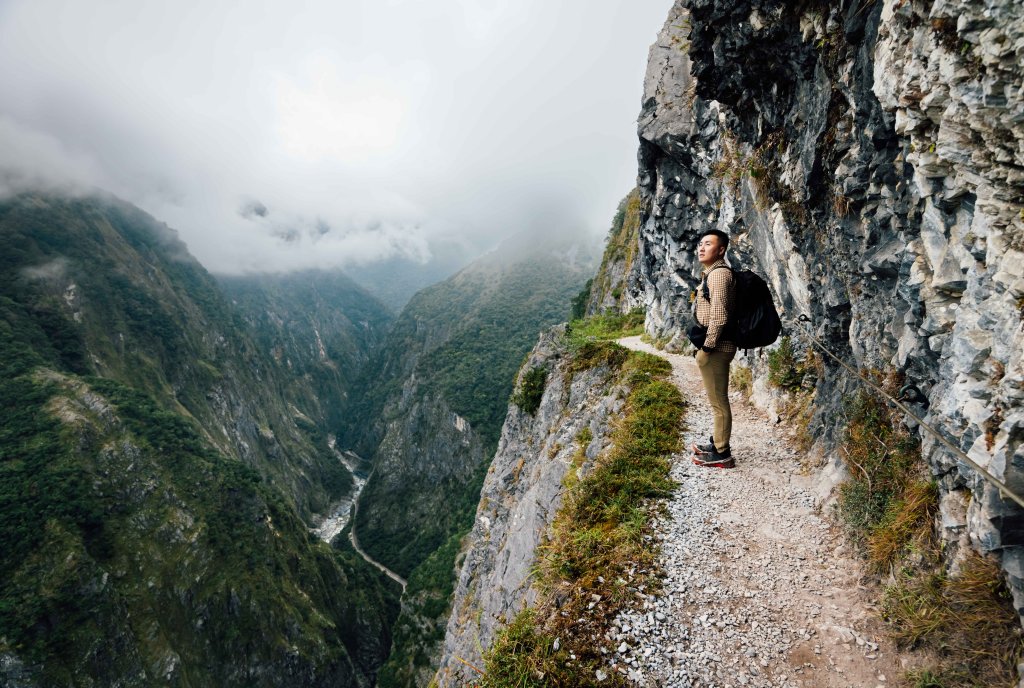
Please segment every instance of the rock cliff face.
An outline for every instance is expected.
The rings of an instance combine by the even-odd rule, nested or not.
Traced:
[[[310,421],[333,432],[343,423],[351,396],[361,394],[353,386],[372,352],[380,347],[393,318],[385,306],[340,271],[306,271],[298,273],[219,277],[218,284],[245,321],[258,349],[268,354],[269,363],[286,386],[284,394],[292,404],[296,421],[307,426]]]
[[[536,600],[536,591],[531,588],[531,573],[537,547],[542,541],[561,502],[565,475],[574,469],[584,474],[608,442],[609,418],[621,411],[625,390],[609,384],[611,372],[606,368],[596,368],[569,374],[564,346],[559,341],[565,330],[560,327],[543,334],[521,370],[546,367],[549,371],[541,403],[533,415],[510,403],[500,442],[484,483],[474,525],[468,536],[437,677],[441,687],[468,685],[478,676],[462,662],[482,667],[481,648],[488,648],[497,631],[520,610]],[[584,454],[582,463],[578,463],[581,449]]]
[[[732,265],[753,268],[768,279],[795,339],[802,332],[797,316],[808,315],[812,332],[848,363],[862,369],[897,369],[924,394],[915,408],[999,480],[1024,493],[1024,156],[1024,10],[1014,1],[777,2],[757,0],[678,0],[651,52],[640,119],[639,184],[643,216],[638,253],[621,307],[645,306],[648,331],[659,336],[678,335],[699,270],[692,249],[703,230],[717,227],[732,235]],[[1024,608],[1024,512],[925,434],[922,449],[941,488],[944,536],[949,542],[999,554],[1019,608]],[[842,398],[858,389],[853,378],[826,358],[817,385],[811,428],[827,453],[840,433]]]

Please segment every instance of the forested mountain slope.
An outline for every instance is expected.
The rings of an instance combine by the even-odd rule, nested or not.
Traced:
[[[23,194],[0,203],[0,394],[5,412],[0,431],[0,649],[5,683],[18,678],[25,685],[60,686],[90,682],[100,685],[278,685],[369,686],[390,642],[388,624],[395,611],[394,588],[357,557],[334,550],[312,538],[300,514],[318,510],[347,487],[350,477],[320,443],[322,429],[296,423],[297,410],[278,392],[283,386],[214,282],[170,229],[133,207],[108,197],[69,198]]]
[[[295,273],[217,277],[219,284],[246,324],[256,346],[278,370],[278,377],[283,383],[286,397],[318,426],[333,432],[343,424],[346,407],[352,395],[361,396],[364,390],[353,388],[372,351],[381,345],[393,318],[387,307],[340,271],[307,271]]]

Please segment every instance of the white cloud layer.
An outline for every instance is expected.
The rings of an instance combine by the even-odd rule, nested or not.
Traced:
[[[538,0],[316,0],[301,3],[210,0],[205,2],[4,0],[0,9],[0,191],[40,185],[105,189],[137,204],[180,231],[193,253],[213,272],[296,269],[370,262],[399,253],[426,259],[433,238],[457,239],[482,248],[513,232],[541,227],[603,231],[635,178],[636,122],[648,48],[665,18],[672,0],[542,2]],[[267,212],[238,212],[257,201]]]

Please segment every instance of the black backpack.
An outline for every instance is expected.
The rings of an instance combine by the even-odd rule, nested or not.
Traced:
[[[734,343],[739,349],[750,349],[768,346],[777,340],[781,332],[782,324],[772,299],[771,293],[765,280],[750,270],[735,270],[727,266],[721,266],[732,271],[735,290],[735,311],[730,318],[724,338]],[[710,296],[705,278],[703,287],[705,299],[710,300]]]

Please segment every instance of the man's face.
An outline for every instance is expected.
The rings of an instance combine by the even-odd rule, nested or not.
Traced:
[[[721,244],[719,237],[712,235],[706,235],[700,239],[697,248],[697,255],[699,262],[705,265],[709,265],[715,262],[719,259],[724,256],[725,249]]]

